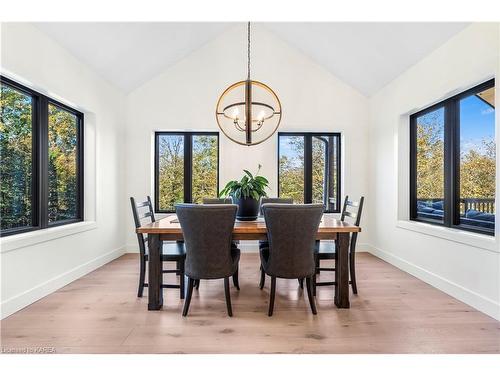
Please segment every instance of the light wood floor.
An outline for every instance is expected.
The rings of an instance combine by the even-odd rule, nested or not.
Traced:
[[[318,288],[318,316],[313,316],[310,312],[306,294],[299,289],[296,280],[278,280],[274,317],[268,318],[267,313],[269,279],[263,292],[258,289],[259,263],[257,254],[242,254],[240,266],[240,292],[232,288],[233,318],[226,316],[222,281],[202,281],[199,291],[194,293],[189,317],[181,317],[182,304],[178,297],[178,290],[165,290],[163,311],[147,312],[147,298],[136,298],[138,255],[127,254],[3,320],[1,328],[2,348],[53,347],[57,353],[494,353],[500,352],[500,323],[369,254],[360,253],[357,259],[359,296],[351,296],[351,310],[338,310],[333,303],[333,293],[330,287]],[[327,273],[322,273],[320,279],[326,279]]]

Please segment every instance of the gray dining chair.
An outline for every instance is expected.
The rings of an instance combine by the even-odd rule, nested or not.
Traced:
[[[238,206],[231,204],[203,205],[189,204],[176,204],[176,211],[183,233],[186,251],[185,269],[184,270],[188,283],[183,312],[183,317],[188,314],[195,280],[206,279],[219,279],[223,277],[228,315],[232,317],[232,311],[229,286],[229,278],[237,273],[240,254],[240,250],[232,246],[232,235]]]
[[[262,197],[260,203],[260,214],[263,215],[262,208],[263,204],[274,203],[289,204],[293,204],[293,199],[291,198],[276,198]],[[261,275],[260,276],[260,281],[259,286],[261,290],[264,287],[265,281],[265,274],[261,266],[260,271]],[[259,240],[259,249],[267,247],[269,247],[269,242],[266,240]]]
[[[265,273],[271,277],[271,289],[268,315],[272,317],[274,306],[276,283],[276,278],[297,279],[306,279],[307,291],[310,306],[313,314],[317,313],[313,295],[313,277],[315,273],[315,260],[314,256],[315,240],[324,209],[323,204],[303,204],[299,205],[281,204],[264,204],[262,208],[266,224],[269,243],[269,247],[260,249],[261,265]]]
[[[233,202],[232,198],[231,197],[228,197],[224,198],[203,198],[202,200],[203,204],[232,204]],[[240,290],[239,284],[238,273],[238,269],[235,274],[233,276],[233,283],[237,290]],[[237,248],[240,241],[234,240],[232,242],[232,247]],[[200,280],[195,281],[195,289],[199,289],[200,284]]]
[[[232,204],[233,202],[231,198],[229,197],[225,198],[203,198],[202,201],[203,204]]]

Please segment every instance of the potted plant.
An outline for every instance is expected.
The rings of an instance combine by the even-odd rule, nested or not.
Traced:
[[[224,188],[220,193],[220,197],[232,197],[234,203],[238,205],[237,219],[244,221],[256,220],[259,212],[259,203],[261,197],[267,197],[265,190],[269,184],[268,180],[265,177],[258,175],[262,165],[259,164],[257,172],[255,176],[247,170],[243,170],[245,174],[240,181],[233,180],[228,182]]]

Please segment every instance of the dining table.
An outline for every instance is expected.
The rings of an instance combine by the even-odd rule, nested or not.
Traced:
[[[163,305],[162,280],[163,274],[162,269],[161,252],[163,241],[176,241],[183,240],[183,234],[181,226],[175,214],[171,214],[154,222],[143,225],[136,229],[137,233],[146,234],[148,239],[149,266],[148,275],[148,310],[160,310]],[[349,291],[349,246],[351,233],[360,232],[361,228],[346,222],[338,220],[333,214],[324,213],[316,234],[316,240],[335,240],[336,244],[335,259],[335,274],[334,303],[339,308],[350,308]],[[264,217],[259,217],[256,221],[235,221],[233,232],[233,240],[267,240],[267,231]]]

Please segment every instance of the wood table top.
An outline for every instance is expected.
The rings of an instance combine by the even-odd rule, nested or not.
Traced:
[[[182,233],[181,227],[176,215],[173,214],[154,222],[146,224],[136,229],[136,233],[151,234],[178,234]],[[318,234],[341,233],[345,233],[360,232],[362,228],[339,220],[332,214],[324,214],[318,229]],[[265,235],[267,232],[266,224],[263,218],[259,217],[256,221],[240,221],[236,220],[233,232],[234,235],[245,234]]]

